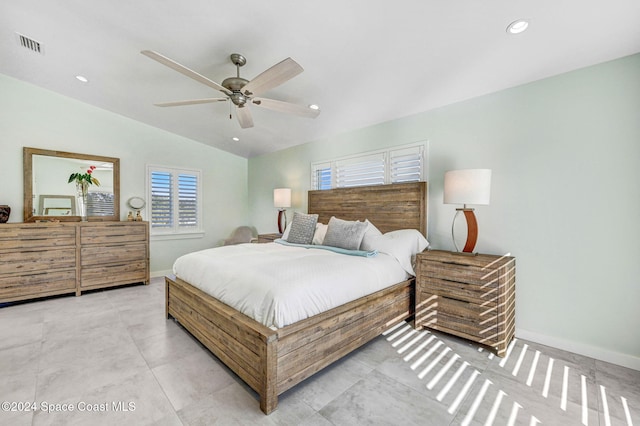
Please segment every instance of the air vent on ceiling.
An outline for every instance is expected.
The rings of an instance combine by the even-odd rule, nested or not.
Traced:
[[[43,47],[41,43],[33,39],[19,33],[16,33],[18,37],[19,44],[23,47],[32,51],[39,54],[43,54]]]

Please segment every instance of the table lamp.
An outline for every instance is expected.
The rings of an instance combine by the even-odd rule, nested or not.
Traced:
[[[278,208],[278,230],[281,235],[286,227],[286,208],[291,207],[291,188],[276,188],[273,193],[274,199],[274,207]]]
[[[489,205],[490,197],[491,173],[491,169],[468,169],[464,170],[459,170],[449,171],[445,173],[444,184],[444,204],[462,204],[464,208],[457,208],[453,221],[452,228],[452,237],[455,248],[459,253],[460,250],[456,242],[455,235],[455,222],[461,211],[464,215],[467,223],[467,239],[462,252],[472,254],[477,241],[478,231],[478,227],[473,208],[468,208],[467,204],[480,205]]]

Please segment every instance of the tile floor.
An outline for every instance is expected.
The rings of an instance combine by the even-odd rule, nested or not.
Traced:
[[[489,425],[640,425],[640,372],[530,342],[515,339],[503,360],[472,344],[440,333],[413,330],[403,323],[281,396],[278,409],[268,417],[260,412],[256,395],[174,321],[164,319],[164,282],[158,277],[148,286],[134,286],[87,294],[80,297],[63,297],[0,308],[0,401],[14,403],[0,410],[0,424],[5,425],[255,425]]]

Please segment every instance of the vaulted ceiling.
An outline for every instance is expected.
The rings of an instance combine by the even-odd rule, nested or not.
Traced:
[[[25,0],[0,2],[0,73],[191,139],[247,158],[409,115],[583,67],[640,52],[640,0],[488,0],[415,0],[397,1],[365,0],[304,2],[289,0],[182,1],[174,0],[99,1],[76,0]],[[255,127],[241,130],[230,102],[162,108],[152,105],[159,102],[225,96],[218,92],[140,54],[145,48],[156,51],[218,83],[237,72],[228,55],[238,52],[247,57],[247,64],[240,69],[241,76],[249,80],[287,57],[293,57],[306,71],[261,96],[302,105],[318,104],[322,112],[315,120],[250,106]],[[506,26],[521,17],[529,21],[529,30],[517,35],[507,35]],[[19,34],[41,43],[41,54],[20,45]],[[81,84],[74,76],[84,75],[89,81]]]

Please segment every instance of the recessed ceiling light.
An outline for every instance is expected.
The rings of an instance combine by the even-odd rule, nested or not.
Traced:
[[[76,75],[75,78],[81,82],[86,83],[89,81],[87,78],[81,75]]]
[[[523,19],[519,19],[509,24],[506,31],[510,34],[518,34],[524,32],[528,27],[529,23],[528,21]]]
[[[237,142],[238,140],[239,142],[239,138],[237,137],[233,137],[232,140]]]
[[[319,106],[315,104],[311,104],[310,106],[309,104],[309,108],[315,110],[319,110]]]

